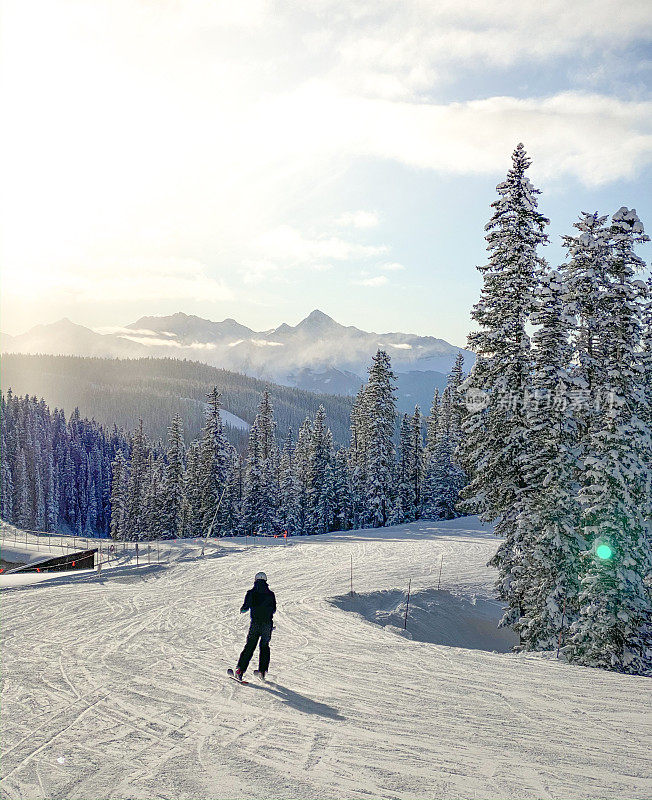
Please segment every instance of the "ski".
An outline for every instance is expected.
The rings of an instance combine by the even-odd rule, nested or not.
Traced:
[[[240,684],[247,685],[248,685],[248,681],[239,679],[236,677],[233,669],[229,668],[228,670],[227,668],[227,674],[231,679]]]

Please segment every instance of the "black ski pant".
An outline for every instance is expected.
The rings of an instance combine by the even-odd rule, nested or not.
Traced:
[[[258,643],[260,640],[259,655],[259,670],[267,673],[270,660],[270,648],[269,646],[272,633],[272,622],[259,622],[252,620],[250,626],[245,646],[238,660],[238,668],[244,673],[247,669]]]

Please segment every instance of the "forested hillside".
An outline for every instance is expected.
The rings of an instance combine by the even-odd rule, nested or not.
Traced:
[[[251,425],[254,421],[262,392],[268,387],[273,403],[280,436],[291,426],[296,432],[307,415],[314,416],[320,405],[324,405],[335,442],[343,446],[348,440],[352,399],[331,395],[318,395],[304,390],[276,385],[197,362],[167,358],[117,359],[43,355],[6,354],[2,356],[1,381],[3,391],[10,389],[17,395],[29,394],[44,398],[51,408],[79,409],[82,416],[92,418],[101,423],[133,430],[141,418],[146,433],[151,440],[165,439],[170,420],[177,412],[181,417],[187,443],[199,437],[204,422],[207,396],[214,386],[219,389],[223,408]],[[240,451],[246,447],[247,431],[230,426],[227,417],[224,428],[229,439]]]

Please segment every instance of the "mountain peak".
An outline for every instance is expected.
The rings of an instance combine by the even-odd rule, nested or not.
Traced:
[[[320,310],[315,308],[308,316],[305,320],[318,321],[322,321],[335,322],[332,318]]]
[[[335,327],[340,327],[338,323],[325,313],[318,309],[315,309],[303,320],[296,326],[299,329],[320,330],[324,330]]]

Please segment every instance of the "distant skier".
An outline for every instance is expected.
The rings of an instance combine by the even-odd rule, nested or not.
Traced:
[[[250,609],[251,622],[245,646],[240,656],[234,676],[241,681],[259,641],[259,668],[257,673],[263,680],[269,667],[270,657],[270,642],[273,625],[273,615],[276,610],[276,602],[274,593],[270,590],[267,584],[267,575],[263,572],[258,572],[255,576],[253,588],[247,591],[244,602],[240,610],[241,614]]]

